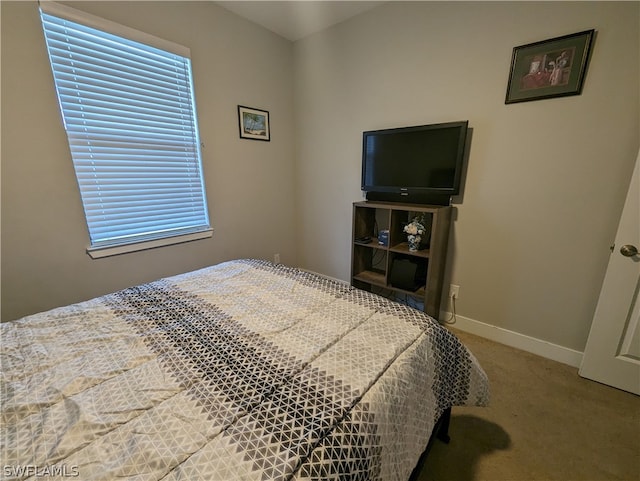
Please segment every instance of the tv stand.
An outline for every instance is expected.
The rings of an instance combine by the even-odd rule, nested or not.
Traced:
[[[366,193],[366,200],[376,202],[378,201],[411,204],[431,205],[440,206],[449,206],[451,203],[451,196],[448,194],[417,194],[413,193],[409,194],[384,192],[378,192],[370,191]]]
[[[424,305],[423,310],[436,319],[440,316],[440,310],[452,208],[448,206],[436,205],[420,205],[404,203],[373,201],[362,201],[353,203],[352,259],[351,268],[351,285],[372,292],[379,288],[405,295],[411,296]],[[429,242],[422,250],[410,251],[407,241],[407,235],[403,230],[404,226],[416,216],[424,216],[426,229],[431,235],[422,237]],[[380,233],[383,229],[389,231],[386,243]]]

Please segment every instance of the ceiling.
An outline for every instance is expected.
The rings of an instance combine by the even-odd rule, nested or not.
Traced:
[[[215,3],[236,14],[260,25],[291,41],[295,41],[339,23],[385,2],[382,1],[329,1],[301,0],[299,1],[219,1]]]

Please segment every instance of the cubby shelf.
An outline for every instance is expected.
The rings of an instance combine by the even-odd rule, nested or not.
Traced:
[[[356,287],[367,290],[378,287],[413,296],[423,302],[425,312],[435,318],[439,316],[451,216],[451,207],[383,202],[360,201],[353,204],[352,260],[351,267],[351,283]],[[424,236],[429,245],[424,250],[410,251],[403,228],[412,218],[423,216],[428,234]],[[416,266],[416,271],[422,273],[418,278],[417,288],[412,290],[398,284],[397,272],[393,272],[394,262],[406,259]],[[383,230],[389,230],[388,245],[383,245],[378,242],[378,233]],[[367,236],[371,238],[370,243],[360,243],[355,240]]]

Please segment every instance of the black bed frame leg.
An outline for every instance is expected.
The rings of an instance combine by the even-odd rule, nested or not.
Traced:
[[[446,444],[450,443],[450,437],[448,432],[450,423],[451,415],[451,408],[447,408],[442,415],[440,425],[436,435],[438,439]]]
[[[412,472],[409,481],[417,481],[419,477],[426,460],[426,458],[430,450],[435,438],[447,444],[451,441],[448,433],[451,416],[451,407],[450,407],[444,411],[438,420],[430,437],[425,450],[420,457],[416,466]]]

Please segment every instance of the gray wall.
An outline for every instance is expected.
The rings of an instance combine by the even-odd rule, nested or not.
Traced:
[[[350,259],[351,203],[359,199],[362,130],[454,120],[467,119],[474,130],[464,195],[456,200],[456,214],[451,237],[447,280],[461,286],[458,313],[467,318],[579,351],[584,348],[633,164],[640,144],[640,5],[636,2],[389,2],[334,27],[293,44],[208,2],[72,2],[71,6],[190,47],[192,52],[205,175],[214,232],[212,239],[94,261],[83,252],[88,242],[82,209],[57,105],[35,2],[2,2],[2,320],[100,295],[122,287],[237,257],[271,257],[280,252],[283,262],[348,280]],[[513,46],[592,28],[598,32],[584,90],[580,96],[504,105],[504,97]],[[237,139],[237,103],[271,111],[272,141],[268,143]]]
[[[293,141],[292,48],[291,43],[209,2],[69,2],[72,7],[189,47],[191,52],[200,131],[203,144],[203,166],[214,236],[210,239],[92,261],[85,252],[88,236],[77,185],[56,99],[36,2],[2,2],[2,60],[2,320],[9,320],[38,311],[83,300],[135,284],[186,271],[233,258],[254,257],[273,259],[273,253],[281,253],[283,262],[295,263],[293,196]],[[237,104],[269,110],[272,127],[271,143],[238,139]]]
[[[464,196],[456,200],[456,210],[450,246],[448,280],[460,286],[458,315],[581,352],[584,348],[639,143],[639,44],[639,2],[469,2],[390,2],[295,44],[295,101],[298,144],[296,148],[298,215],[302,222],[299,258],[302,266],[342,279],[349,279],[351,203],[360,199],[361,133],[365,130],[469,119],[473,132]],[[503,104],[513,47],[593,28],[598,32],[583,93],[577,96],[507,105]]]

